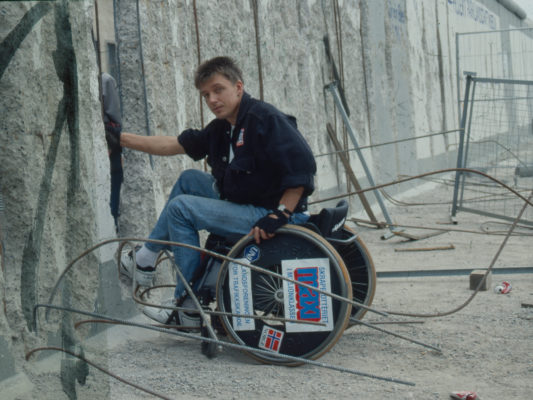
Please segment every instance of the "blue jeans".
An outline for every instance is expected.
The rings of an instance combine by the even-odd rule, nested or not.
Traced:
[[[173,188],[166,204],[156,224],[149,237],[151,239],[179,242],[195,246],[200,246],[198,230],[204,230],[222,236],[233,234],[247,234],[258,220],[270,212],[266,208],[249,205],[237,204],[225,200],[221,200],[212,175],[198,170],[190,169],[182,173]],[[171,246],[176,263],[189,283],[200,264],[200,253],[195,250],[177,246]],[[302,213],[294,213],[289,223],[297,224],[306,222],[309,216]],[[146,247],[150,250],[156,252],[170,248],[168,246],[151,243],[146,243]],[[184,293],[184,284],[178,278],[174,296],[179,299]]]

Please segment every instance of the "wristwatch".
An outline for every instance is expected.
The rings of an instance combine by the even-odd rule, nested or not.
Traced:
[[[284,204],[280,204],[278,207],[278,211],[285,213],[290,217],[290,216],[294,213],[290,211]]]

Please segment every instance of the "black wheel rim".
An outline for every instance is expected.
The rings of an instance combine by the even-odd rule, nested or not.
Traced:
[[[369,255],[363,245],[357,239],[348,244],[342,244],[332,243],[334,247],[342,258],[349,273],[352,286],[353,299],[358,302],[369,306],[372,301],[375,288],[375,271]],[[366,311],[359,307],[353,306],[351,316],[358,319]],[[342,235],[341,239],[344,240],[354,235],[354,233],[342,228]]]

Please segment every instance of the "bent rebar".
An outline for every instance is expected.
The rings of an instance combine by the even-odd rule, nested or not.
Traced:
[[[188,295],[192,300],[196,308],[196,310],[200,315],[205,325],[208,332],[209,336],[213,339],[218,343],[219,341],[213,329],[210,321],[203,309],[192,289],[180,269],[176,264],[175,260],[172,257],[172,262],[175,271],[178,277],[184,285]],[[170,260],[170,256],[167,250],[165,250],[165,253]]]
[[[41,347],[35,348],[28,352],[25,356],[26,362],[35,352],[46,350],[61,351],[79,359],[83,361],[93,367],[108,375],[122,383],[129,385],[137,389],[147,393],[165,400],[172,400],[170,398],[158,393],[139,385],[122,378],[115,374],[109,371],[104,368],[99,366],[81,355],[59,347],[48,346],[46,347]]]
[[[215,316],[224,316],[241,318],[252,319],[256,319],[269,321],[286,322],[308,325],[321,326],[326,326],[326,324],[321,322],[297,320],[286,318],[262,315],[264,316],[249,314],[240,314],[216,310],[203,309],[204,313]],[[157,308],[174,310],[192,313],[196,312],[196,308],[192,308],[177,306],[174,307],[170,306],[165,306],[158,304],[151,303],[141,300],[144,294],[149,291],[165,287],[175,287],[175,285],[162,285],[154,287],[148,288],[142,292],[139,296],[134,295],[133,300],[137,303],[143,305]]]
[[[114,242],[147,242],[169,246],[178,246],[195,250],[200,252],[223,260],[241,265],[255,271],[275,277],[303,287],[343,302],[351,304],[382,316],[388,316],[386,312],[375,309],[352,299],[348,299],[339,295],[322,290],[314,286],[303,283],[249,263],[244,262],[200,247],[178,242],[167,241],[144,238],[116,238],[106,240],[93,246],[69,263],[69,264],[61,274],[52,291],[48,303],[52,304],[59,285],[66,274],[73,266],[79,260],[96,249],[106,244]],[[48,312],[45,313],[46,319],[48,319]],[[135,273],[132,278],[135,279]]]
[[[264,350],[239,344],[215,340],[205,337],[184,332],[172,331],[167,328],[161,328],[146,324],[123,320],[99,314],[67,307],[58,306],[51,304],[36,304],[33,311],[35,316],[38,308],[42,307],[76,313],[96,318],[104,319],[118,323],[122,325],[136,327],[155,331],[172,335],[213,343],[238,350],[272,356],[272,351]],[[365,377],[409,386],[415,386],[415,382],[405,381],[397,378],[385,377],[348,368],[341,367],[318,361],[284,354],[277,354],[276,357],[286,360],[315,366]]]
[[[524,204],[522,208],[514,220],[512,224],[492,260],[483,277],[479,282],[475,290],[465,302],[456,308],[446,312],[431,314],[421,314],[392,311],[388,312],[393,315],[405,316],[423,318],[431,318],[445,316],[455,313],[466,307],[475,297],[483,286],[488,276],[493,269],[495,264],[508,240],[526,209],[528,205],[533,204],[529,201],[533,198],[533,189],[530,195]]]
[[[390,182],[373,186],[368,188],[350,192],[340,195],[330,197],[309,202],[308,204],[310,205],[328,201],[361,194],[366,192],[380,189],[386,187],[433,175],[452,172],[469,172],[483,176],[491,180],[511,192],[531,206],[533,206],[532,202],[510,187],[499,180],[489,175],[478,170],[467,168],[447,168],[433,171],[404,178]]]
[[[424,343],[408,337],[404,336],[382,328],[378,327],[373,324],[364,322],[355,318],[351,317],[350,321],[379,331],[396,337],[422,346],[433,350],[438,352],[442,354],[442,350],[440,348],[430,345]]]

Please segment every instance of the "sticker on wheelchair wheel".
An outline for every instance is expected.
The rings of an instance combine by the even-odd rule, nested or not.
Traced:
[[[274,352],[279,353],[280,348],[283,340],[284,332],[275,329],[265,325],[263,328],[260,340],[258,346],[260,348]]]
[[[285,318],[305,322],[317,322],[325,325],[317,325],[287,322],[285,332],[302,332],[331,331],[333,328],[333,314],[331,297],[319,293],[308,288],[291,283],[287,281],[283,281],[284,300]],[[312,259],[282,260],[282,272],[283,276],[314,287],[327,292],[331,291],[329,258]]]
[[[260,251],[259,247],[254,244],[252,244],[247,246],[244,250],[244,255],[245,259],[252,263],[256,261],[260,258]]]
[[[253,315],[253,303],[251,285],[251,270],[248,268],[236,263],[230,263],[229,268],[229,282],[231,301],[232,313],[236,314]],[[237,317],[233,316],[232,319],[233,330],[240,331],[255,330],[255,321],[253,318]],[[239,261],[246,263],[246,259],[240,259]]]

